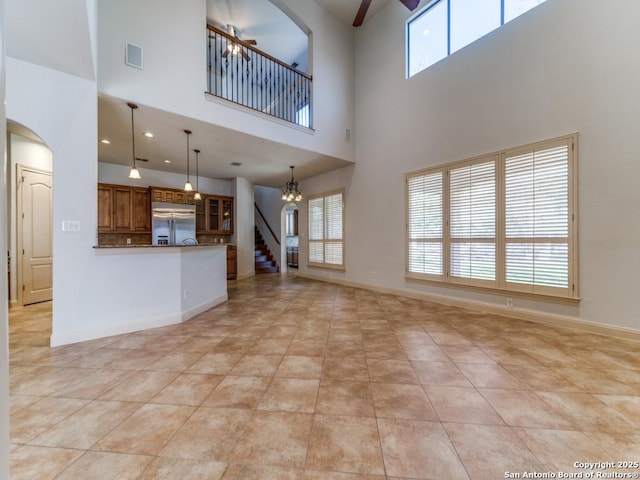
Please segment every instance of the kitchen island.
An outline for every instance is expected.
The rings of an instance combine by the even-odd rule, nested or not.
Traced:
[[[127,245],[107,246],[103,245],[94,247],[97,271],[91,272],[91,277],[100,279],[101,284],[91,299],[83,299],[79,301],[90,301],[92,306],[91,329],[79,325],[67,332],[54,332],[51,338],[51,346],[60,345],[180,323],[226,301],[227,297],[227,244],[212,245],[166,246]]]

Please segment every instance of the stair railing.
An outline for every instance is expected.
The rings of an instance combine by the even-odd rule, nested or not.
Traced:
[[[213,26],[208,25],[208,93],[215,96],[283,120],[311,129],[312,112],[311,99],[312,77],[263,52],[249,44]]]
[[[257,204],[254,201],[254,207],[257,214],[255,217],[255,226],[262,235],[267,246],[271,252],[276,263],[280,268],[281,262],[281,244],[278,236],[277,236]]]

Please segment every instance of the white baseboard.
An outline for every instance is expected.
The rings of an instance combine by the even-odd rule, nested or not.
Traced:
[[[193,307],[182,312],[181,321],[186,321],[210,309],[227,301],[228,299],[228,294],[226,293],[212,300]]]
[[[337,278],[318,276],[306,273],[299,273],[298,276],[315,280],[374,291],[379,293],[390,294],[413,299],[423,300],[445,305],[465,308],[478,311],[552,326],[568,328],[585,332],[640,342],[640,330],[637,330],[594,322],[567,316],[540,312],[527,309],[509,307],[493,304],[435,294],[404,289],[389,288]]]

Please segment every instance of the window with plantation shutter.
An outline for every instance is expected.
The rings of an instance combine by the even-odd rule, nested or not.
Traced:
[[[344,269],[344,191],[326,193],[311,197],[308,202],[309,216],[309,265],[323,267]]]
[[[435,278],[443,276],[443,174],[442,169],[428,174],[411,176],[407,179],[408,207],[409,216],[407,224],[408,228],[408,257],[407,268],[408,272],[428,275]]]
[[[571,143],[559,142],[554,145],[543,146],[539,148],[522,152],[505,152],[505,245],[506,283],[514,289],[534,292],[538,291],[543,292],[553,289],[568,289],[570,280],[569,255],[570,210],[569,175]]]
[[[558,297],[578,298],[577,276],[577,222],[576,153],[577,135],[572,135],[408,174],[406,178],[407,210],[407,277]]]
[[[460,283],[495,286],[496,276],[496,178],[495,174],[496,158],[492,158],[449,169],[450,223],[450,280]]]

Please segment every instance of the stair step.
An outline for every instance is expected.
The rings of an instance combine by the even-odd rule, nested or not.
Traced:
[[[271,262],[272,260],[271,255],[256,255],[255,257],[255,261],[256,263],[265,262]]]
[[[277,266],[273,266],[271,267],[266,267],[256,268],[255,272],[256,274],[269,273],[277,273],[279,270]]]
[[[256,262],[255,265],[256,268],[268,268],[275,267],[275,263],[272,261],[265,261],[261,262]]]

